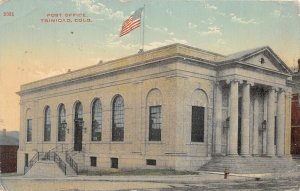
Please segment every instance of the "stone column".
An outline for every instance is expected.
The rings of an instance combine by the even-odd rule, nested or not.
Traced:
[[[279,156],[283,156],[284,154],[284,145],[285,127],[285,92],[283,91],[279,91],[278,94],[277,112],[277,134],[276,132],[277,137],[276,138],[277,142],[276,147],[278,157]]]
[[[230,83],[230,89],[229,102],[230,110],[229,117],[230,115],[229,128],[229,155],[238,155],[238,112],[238,88],[239,84],[237,80],[232,80]]]
[[[241,155],[247,156],[248,154],[249,156],[249,121],[250,103],[250,83],[246,82],[247,83],[243,84],[242,98],[242,109],[241,134]]]
[[[216,86],[216,92],[215,109],[215,120],[214,118],[215,124],[215,154],[221,154],[221,150],[222,136],[222,100],[222,86],[219,81],[218,83],[217,81]]]
[[[254,117],[253,122],[253,135],[252,148],[252,153],[255,157],[256,156],[259,154],[258,151],[258,147],[259,129],[261,126],[260,122],[259,121],[259,103],[258,98],[259,96],[257,92],[256,92],[254,100],[254,106],[253,113]]]
[[[274,131],[275,121],[274,114],[275,96],[275,88],[270,88],[268,97],[267,114],[267,150],[266,152],[267,156],[274,156]]]

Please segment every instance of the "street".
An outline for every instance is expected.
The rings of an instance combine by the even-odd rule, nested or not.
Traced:
[[[10,177],[2,177],[1,181],[5,191],[103,191],[107,190],[126,191],[183,191],[187,190],[191,191],[206,190],[277,190],[300,191],[300,177],[298,174],[295,176],[288,176],[286,175],[269,177],[271,176],[261,177],[259,181],[252,177],[250,178],[231,176],[225,181],[221,175],[201,174],[200,175],[190,176],[174,176],[170,177],[166,176],[146,177],[148,176],[124,177],[119,176],[111,177],[107,176],[97,177],[71,177],[63,179],[37,179],[23,178],[22,176]]]

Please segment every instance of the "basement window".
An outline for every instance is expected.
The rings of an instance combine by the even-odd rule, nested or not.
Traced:
[[[156,160],[152,159],[147,159],[146,162],[147,165],[156,166]]]
[[[118,166],[118,158],[111,158],[111,168],[116,168],[117,170]]]
[[[97,157],[90,157],[90,166],[96,167],[97,165]]]

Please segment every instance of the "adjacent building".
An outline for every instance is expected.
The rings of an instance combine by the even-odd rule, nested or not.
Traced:
[[[86,169],[96,169],[119,168],[127,169],[144,168],[169,168],[181,170],[196,170],[216,156],[271,157],[275,158],[289,156],[291,139],[291,114],[292,72],[270,47],[262,47],[237,53],[227,56],[180,44],[174,44],[107,62],[100,62],[96,65],[23,85],[18,93],[21,99],[20,138],[20,147],[18,153],[18,172],[22,173],[29,160],[38,152],[46,152],[50,150],[57,150],[61,155],[66,152],[69,158],[78,153],[84,158],[78,162]]]
[[[6,173],[17,172],[17,154],[19,142],[17,138],[7,135],[6,129],[3,129],[3,130],[0,136],[0,172],[2,173]]]
[[[294,155],[300,155],[300,70],[299,72],[300,66],[300,58],[298,61],[298,71],[293,73],[293,77],[292,77],[295,84],[294,88],[293,86],[292,98],[292,102],[291,129],[291,154]]]

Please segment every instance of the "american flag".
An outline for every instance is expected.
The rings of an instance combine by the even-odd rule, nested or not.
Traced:
[[[140,26],[141,22],[141,16],[143,9],[144,8],[140,8],[133,13],[135,14],[133,14],[127,19],[123,22],[121,31],[120,32],[120,37],[127,34],[136,28]]]

